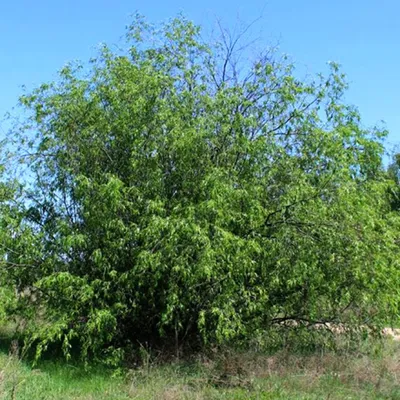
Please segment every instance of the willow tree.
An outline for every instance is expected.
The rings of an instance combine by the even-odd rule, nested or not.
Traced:
[[[333,322],[355,327],[365,324],[377,326],[398,315],[399,284],[398,255],[398,219],[391,214],[381,162],[385,130],[363,128],[357,109],[344,103],[345,79],[338,66],[330,63],[330,74],[300,81],[290,61],[269,50],[239,66],[236,41],[223,33],[220,42],[208,44],[201,39],[200,28],[180,16],[157,29],[138,17],[127,31],[128,49],[113,52],[107,45],[86,65],[70,64],[61,69],[58,81],[44,84],[19,99],[29,116],[14,137],[19,137],[19,158],[30,175],[22,203],[24,235],[14,237],[15,246],[24,238],[15,268],[7,269],[8,280],[35,295],[23,308],[28,316],[27,335],[37,346],[38,356],[49,343],[57,343],[67,355],[75,345],[84,357],[105,354],[117,355],[129,345],[146,341],[150,343],[221,342],[250,339],[259,333],[290,320],[300,324]]]

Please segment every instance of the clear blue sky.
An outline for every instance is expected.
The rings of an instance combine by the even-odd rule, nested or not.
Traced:
[[[220,17],[225,26],[234,28],[238,15],[241,20],[249,22],[263,14],[256,30],[262,30],[262,40],[266,45],[279,41],[281,51],[289,54],[302,66],[313,72],[323,71],[328,60],[341,62],[352,86],[346,99],[360,108],[366,126],[384,120],[390,132],[389,143],[400,143],[400,21],[400,0],[392,0],[205,0],[201,1],[187,0],[142,1],[112,0],[0,0],[0,117],[15,105],[23,83],[29,88],[56,77],[56,72],[68,61],[75,59],[85,61],[95,53],[95,47],[99,42],[116,43],[124,33],[125,26],[130,22],[129,16],[137,10],[153,22],[159,22],[182,12],[196,23],[210,28],[215,21],[215,17]],[[4,135],[4,126],[0,136]]]

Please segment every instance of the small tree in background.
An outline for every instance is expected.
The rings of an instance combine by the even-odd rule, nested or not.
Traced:
[[[184,343],[246,341],[289,319],[297,324],[342,323],[355,329],[364,324],[378,326],[398,316],[399,285],[398,248],[399,218],[391,211],[382,161],[384,130],[363,128],[357,110],[342,101],[346,83],[337,65],[331,64],[330,76],[301,81],[295,77],[293,65],[273,52],[266,52],[239,70],[235,40],[224,34],[218,44],[203,43],[199,28],[180,16],[157,30],[138,16],[128,30],[129,48],[123,52],[114,52],[105,45],[96,59],[91,60],[89,70],[75,63],[62,68],[58,82],[44,84],[19,100],[30,115],[14,136],[20,145],[17,155],[32,178],[22,197],[17,232],[7,247],[1,275],[21,291],[28,289],[36,296],[18,309],[28,320],[26,333],[30,343],[35,343],[38,357],[51,342],[59,345],[67,356],[75,345],[85,357],[117,356],[130,345],[145,341],[154,344]]]

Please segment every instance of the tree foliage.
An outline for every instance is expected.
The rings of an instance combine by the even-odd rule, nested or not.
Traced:
[[[330,64],[330,75],[299,80],[290,61],[269,50],[241,66],[236,54],[237,42],[224,33],[220,41],[210,44],[202,41],[200,29],[181,16],[157,29],[138,16],[127,31],[128,49],[115,51],[105,45],[87,67],[72,63],[61,69],[58,81],[45,84],[20,99],[29,116],[19,130],[12,132],[20,145],[17,155],[31,177],[23,192],[9,250],[3,258],[2,275],[22,292],[28,289],[30,296],[20,296],[24,304],[18,309],[28,320],[27,332],[39,355],[51,343],[57,343],[68,356],[72,346],[78,346],[83,356],[118,355],[127,346],[141,342],[176,344],[201,338],[203,342],[247,340],[277,324],[290,320],[307,324],[325,322],[378,325],[399,314],[398,219],[388,202],[388,181],[382,167],[384,130],[363,128],[358,111],[343,100],[347,84],[337,64]]]

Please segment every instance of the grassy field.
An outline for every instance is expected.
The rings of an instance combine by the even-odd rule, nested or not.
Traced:
[[[83,399],[89,400],[116,399],[154,399],[167,400],[190,399],[204,400],[209,399],[351,399],[400,399],[400,343],[388,339],[382,350],[368,356],[361,353],[294,355],[287,352],[280,352],[270,356],[247,353],[215,353],[210,356],[198,356],[190,361],[165,363],[145,361],[141,367],[133,370],[112,370],[92,365],[89,369],[59,361],[46,361],[33,368],[19,359],[18,355],[3,351],[0,355],[0,398],[13,400],[58,399],[62,400]]]

